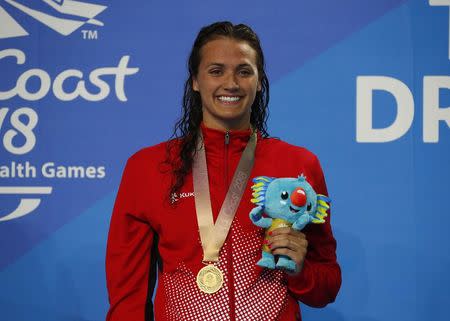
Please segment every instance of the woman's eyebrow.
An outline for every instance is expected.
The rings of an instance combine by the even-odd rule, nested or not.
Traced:
[[[213,66],[224,67],[225,65],[226,64],[215,62],[211,62],[213,63],[210,63],[206,66],[209,67]],[[246,67],[251,67],[251,64],[247,63],[242,63],[238,65],[237,64],[237,68]]]
[[[251,67],[251,64],[247,63],[242,63],[237,66],[238,68],[245,67]]]
[[[208,63],[207,67],[216,66],[220,67],[224,67],[225,65],[226,64],[213,62],[209,64]]]

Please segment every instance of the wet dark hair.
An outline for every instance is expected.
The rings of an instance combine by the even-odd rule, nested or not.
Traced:
[[[249,26],[242,24],[233,25],[231,22],[225,21],[222,22],[216,22],[202,28],[198,34],[193,45],[188,61],[188,77],[185,83],[182,104],[182,114],[180,119],[176,122],[171,139],[167,145],[167,158],[166,162],[170,164],[173,172],[173,177],[172,184],[169,191],[169,198],[174,193],[178,193],[183,185],[186,176],[191,170],[199,132],[202,119],[202,107],[200,93],[193,90],[192,86],[194,77],[197,76],[201,58],[201,49],[206,43],[223,37],[245,42],[256,51],[256,61],[261,89],[256,94],[255,99],[251,107],[250,122],[253,128],[258,130],[262,137],[268,137],[267,126],[269,95],[269,82],[265,72],[265,66],[264,57],[259,38],[256,34]]]

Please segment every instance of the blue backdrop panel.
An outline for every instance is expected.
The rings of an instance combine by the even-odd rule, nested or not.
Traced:
[[[110,214],[126,158],[138,149],[167,139],[179,114],[187,57],[194,38],[200,27],[219,19],[250,24],[261,37],[271,86],[269,132],[294,144],[307,147],[320,157],[333,203],[332,223],[338,244],[338,254],[343,273],[343,286],[336,302],[323,309],[302,308],[304,319],[341,321],[448,320],[445,308],[449,300],[450,240],[446,229],[450,224],[446,201],[450,191],[450,143],[449,86],[444,83],[449,75],[449,1],[440,0],[306,1],[263,2],[259,1],[232,1],[208,4],[202,1],[156,2],[141,1],[121,2],[91,0],[84,2],[52,0],[0,0],[0,310],[4,320],[103,320],[108,307],[104,270],[104,257]],[[373,128],[383,130],[403,121],[409,123],[400,105],[413,112],[412,123],[392,141],[384,131],[371,136],[385,141],[373,143],[357,139],[358,113],[371,101]],[[357,96],[363,93],[359,80],[381,76],[395,82],[411,100],[405,107],[390,90],[374,90],[372,98],[358,104]],[[427,142],[423,134],[437,123],[422,116],[434,103],[441,113],[437,142]],[[442,75],[435,91],[427,78]]]

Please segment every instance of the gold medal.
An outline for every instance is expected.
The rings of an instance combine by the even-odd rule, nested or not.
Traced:
[[[219,262],[219,252],[224,243],[243,194],[254,163],[254,155],[257,142],[257,133],[253,131],[249,141],[241,156],[238,166],[234,173],[232,181],[218,215],[215,223],[214,223],[211,205],[206,158],[205,148],[203,144],[203,137],[200,130],[197,145],[197,153],[194,154],[194,160],[192,169],[193,173],[193,181],[195,205],[199,230],[200,238],[203,250],[203,262]],[[223,273],[215,266],[210,264],[199,270],[196,280],[197,285],[202,292],[209,294],[213,294],[220,290],[223,284]]]
[[[213,265],[207,265],[198,272],[196,281],[198,286],[201,291],[205,293],[212,294],[218,291],[222,287],[223,283],[223,275],[221,271],[217,267]]]

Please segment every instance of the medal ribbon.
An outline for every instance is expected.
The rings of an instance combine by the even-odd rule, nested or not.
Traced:
[[[199,139],[197,145],[197,151],[194,157],[193,168],[193,180],[195,205],[202,246],[204,255],[203,262],[217,262],[219,258],[219,252],[224,243],[243,194],[253,166],[257,139],[256,131],[253,131],[249,140],[242,154],[218,216],[214,225],[211,205],[206,156],[202,133],[200,132]]]

